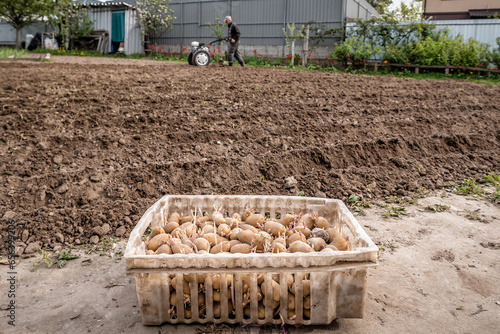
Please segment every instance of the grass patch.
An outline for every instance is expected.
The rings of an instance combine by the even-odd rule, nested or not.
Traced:
[[[493,173],[489,173],[481,178],[478,182],[484,184],[488,185],[495,186],[498,184],[500,184],[500,174]]]
[[[370,202],[362,201],[359,196],[355,194],[351,194],[348,199],[347,203],[353,212],[354,217],[355,216],[364,212],[364,209],[372,207],[372,205]]]
[[[479,209],[477,210],[472,211],[467,209],[463,210],[466,212],[466,218],[468,218],[470,220],[475,220],[480,221],[481,219],[479,215],[478,216]]]
[[[93,57],[115,58],[126,59],[141,59],[143,56],[139,53],[127,55],[121,52],[113,54],[107,54],[103,55],[99,52],[94,50],[66,50],[62,48],[54,49],[38,48],[32,51],[34,53],[47,53],[56,56],[70,56]]]
[[[406,210],[406,208],[397,206],[392,206],[386,205],[382,214],[383,217],[386,218],[394,217],[398,217],[402,215],[407,215]]]
[[[451,70],[449,74],[445,74],[444,70],[423,72],[416,74],[413,69],[404,68],[402,69],[392,69],[384,68],[375,72],[373,71],[367,71],[363,74],[383,76],[390,75],[401,78],[410,78],[420,80],[449,80],[473,82],[479,84],[500,85],[500,75],[495,73],[488,75],[487,73],[479,72],[478,71],[470,73],[472,71],[461,71]]]
[[[435,212],[440,212],[447,211],[450,207],[446,205],[442,204],[433,204],[435,205],[430,205],[426,207],[425,208],[426,211]]]
[[[99,253],[100,256],[107,256],[111,258],[115,258],[116,260],[120,260],[123,255],[123,251],[119,247],[118,243],[120,239],[113,237],[108,238],[101,238],[97,244],[93,245],[86,246],[85,252],[86,254]]]
[[[454,187],[453,191],[458,194],[461,195],[478,195],[482,193],[483,193],[483,191],[480,186],[476,183],[476,179],[472,178],[473,179],[466,179],[460,184]]]
[[[16,49],[8,47],[0,47],[0,58],[6,58],[11,56],[22,57],[28,54],[29,53],[27,50],[23,49]]]
[[[71,250],[65,251],[58,251],[54,253],[49,252],[39,248],[39,253],[43,256],[38,260],[33,263],[33,267],[29,270],[33,272],[40,263],[45,263],[48,269],[55,263],[58,268],[62,268],[66,264],[68,260],[76,259],[79,255],[71,254]]]

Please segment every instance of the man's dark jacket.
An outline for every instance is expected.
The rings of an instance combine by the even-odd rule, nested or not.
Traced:
[[[235,41],[239,41],[241,33],[238,27],[235,23],[231,22],[228,26],[229,37],[230,39],[234,39]]]

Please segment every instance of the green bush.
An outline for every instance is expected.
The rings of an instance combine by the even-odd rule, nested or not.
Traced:
[[[498,37],[496,38],[497,48],[492,51],[491,55],[491,62],[497,66],[500,67],[500,37]]]
[[[349,61],[357,67],[360,65],[364,65],[368,59],[369,59],[375,54],[380,52],[380,47],[373,48],[370,44],[366,44],[360,39],[356,37],[346,39],[341,45],[336,44],[334,51],[330,54],[330,58],[333,58],[339,61]]]
[[[386,61],[390,63],[409,63],[409,49],[411,49],[413,45],[411,43],[408,45],[397,45],[396,43],[392,43],[383,49],[384,53],[382,59],[382,60]]]

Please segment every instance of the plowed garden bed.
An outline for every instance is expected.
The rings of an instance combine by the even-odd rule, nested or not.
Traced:
[[[93,59],[56,58],[54,62],[0,62],[0,83],[0,213],[2,228],[1,253],[6,252],[8,220],[12,218],[17,222],[17,236],[24,246],[37,241],[41,247],[53,247],[58,244],[86,244],[93,235],[126,237],[144,211],[164,194],[265,194],[321,196],[346,200],[351,193],[374,199],[390,195],[405,196],[424,188],[430,190],[447,186],[462,178],[479,177],[500,168],[500,93],[499,87],[452,81],[422,81],[395,78],[262,68],[218,67],[201,68],[179,64]]]

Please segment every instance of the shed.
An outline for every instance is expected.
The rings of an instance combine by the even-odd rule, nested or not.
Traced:
[[[144,53],[142,38],[141,29],[137,27],[136,21],[137,13],[133,6],[125,2],[88,2],[83,5],[89,9],[90,18],[93,23],[94,30],[104,30],[108,31],[110,36],[107,48],[104,53],[109,53],[116,52],[123,41],[124,54]]]

